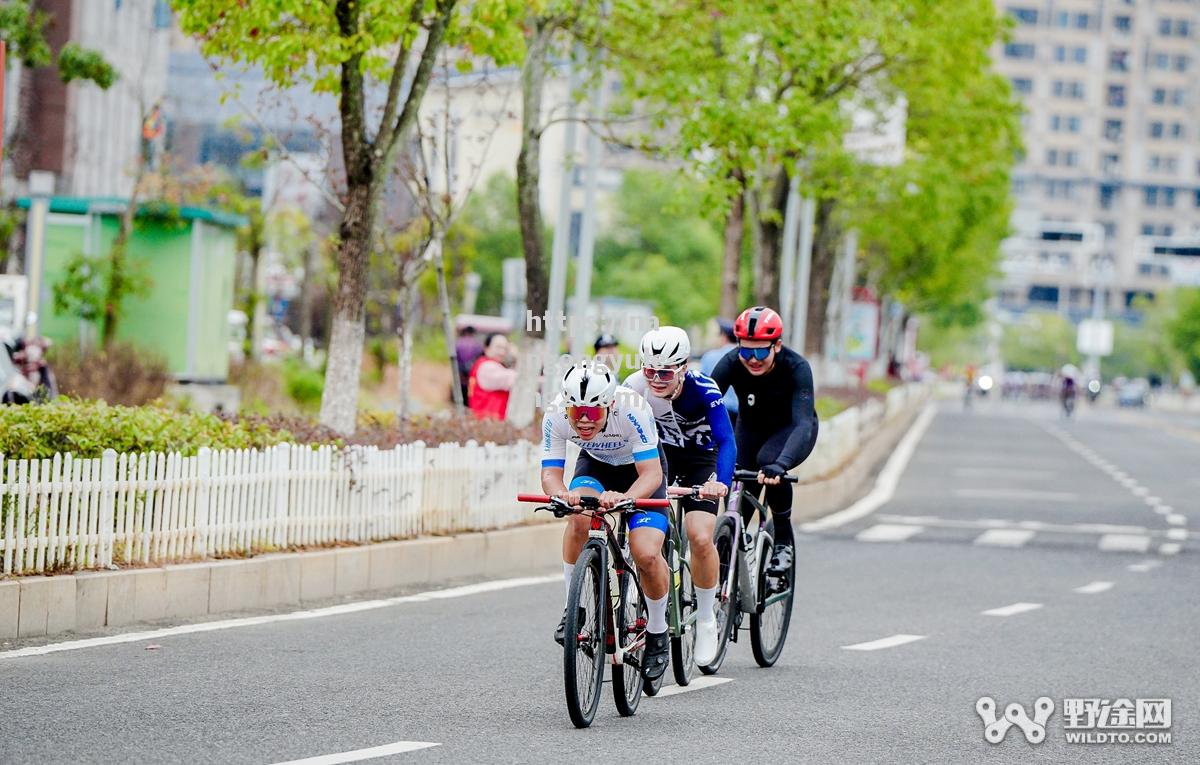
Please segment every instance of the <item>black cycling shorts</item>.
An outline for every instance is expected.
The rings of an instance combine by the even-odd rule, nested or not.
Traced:
[[[717,451],[686,450],[678,447],[660,445],[660,449],[664,450],[667,462],[667,484],[688,488],[704,484],[717,470]],[[717,514],[720,503],[715,500],[707,500],[689,496],[680,498],[680,503],[685,512],[698,511]]]
[[[575,464],[572,478],[568,485],[572,490],[592,482],[580,479],[592,479],[607,491],[627,492],[637,479],[638,475],[635,463],[620,465],[613,465],[599,460],[590,455],[586,450],[582,450]],[[667,466],[660,445],[659,458],[664,480],[653,494],[651,498],[666,499],[666,485]],[[649,508],[637,512],[646,512],[666,516],[666,510],[662,508]]]

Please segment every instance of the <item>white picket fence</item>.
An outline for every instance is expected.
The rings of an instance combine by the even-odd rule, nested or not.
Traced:
[[[201,450],[197,456],[184,457],[177,453],[119,454],[108,450],[101,459],[79,459],[60,454],[46,460],[0,460],[0,550],[3,574],[24,574],[128,564],[159,564],[339,542],[358,542],[505,527],[531,520],[531,507],[514,502],[515,494],[536,488],[539,462],[537,444],[446,444],[429,448],[418,442],[391,449],[278,446],[262,450]]]
[[[177,453],[119,454],[109,450],[102,458],[80,459],[64,454],[40,460],[0,460],[0,551],[4,575],[87,569],[124,564],[160,564],[285,549],[500,528],[534,520],[530,506],[515,502],[515,494],[538,490],[539,444],[527,442],[510,445],[444,444],[431,448],[419,442],[390,449],[278,446],[262,450],[203,450],[187,458]],[[815,452],[795,471],[805,481],[829,475],[846,463],[873,432],[929,396],[927,387],[908,386],[891,390],[885,402],[869,401],[822,422]],[[568,448],[568,469],[578,449]]]

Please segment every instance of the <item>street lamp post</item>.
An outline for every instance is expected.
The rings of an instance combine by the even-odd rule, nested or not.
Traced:
[[[32,171],[29,176],[30,207],[27,222],[25,273],[28,279],[29,294],[27,303],[26,332],[28,337],[39,337],[39,322],[40,300],[42,288],[42,265],[44,257],[45,232],[50,200],[54,191],[55,173],[44,171]]]

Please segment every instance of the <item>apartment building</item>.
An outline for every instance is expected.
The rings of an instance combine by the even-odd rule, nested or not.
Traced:
[[[1200,44],[1200,3],[1195,0],[998,0],[998,8],[1016,22],[1010,39],[995,50],[996,68],[1008,78],[1025,104],[1024,129],[1025,152],[1012,177],[1017,209],[1013,222],[1017,235],[1007,243],[1000,303],[1007,308],[1052,307],[1076,317],[1090,312],[1095,285],[1108,286],[1108,310],[1120,314],[1139,294],[1152,293],[1170,284],[1171,267],[1165,258],[1148,257],[1147,238],[1180,241],[1200,233]]]

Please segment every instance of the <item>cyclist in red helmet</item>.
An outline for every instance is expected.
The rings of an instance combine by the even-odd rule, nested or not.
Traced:
[[[814,385],[810,365],[802,356],[782,344],[783,323],[778,313],[769,307],[755,306],[745,310],[735,321],[734,332],[738,345],[718,361],[711,376],[723,393],[732,386],[739,400],[739,414],[735,432],[738,469],[759,471],[759,481],[766,485],[767,501],[774,517],[775,547],[771,565],[774,573],[786,573],[792,566],[794,538],[791,522],[792,487],[781,478],[809,456],[817,439],[818,421],[814,406]]]

